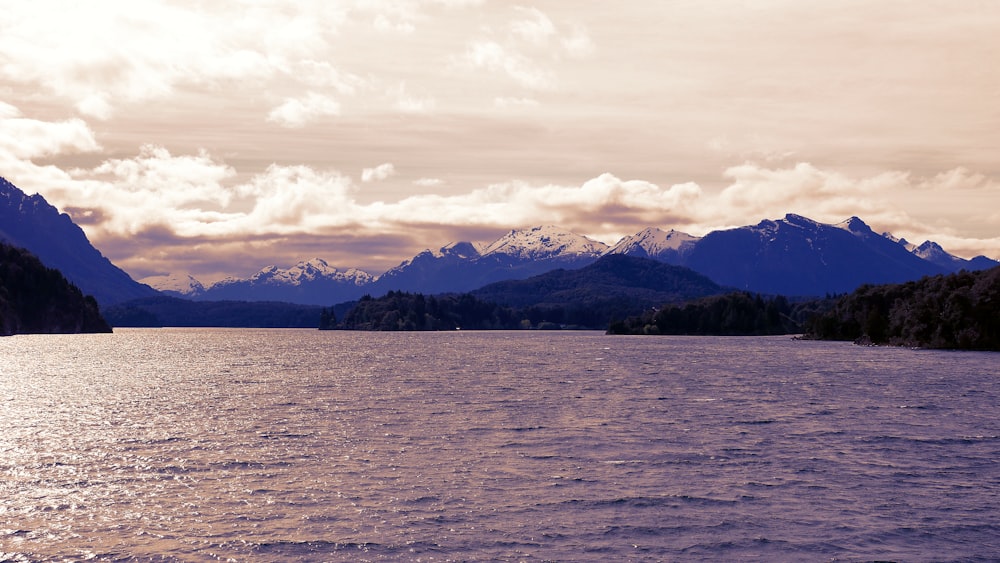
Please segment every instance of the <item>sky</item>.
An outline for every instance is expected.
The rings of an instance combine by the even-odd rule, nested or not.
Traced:
[[[29,194],[39,193],[80,225],[97,248],[134,277],[187,273],[207,282],[318,257],[342,269],[354,267],[378,274],[421,251],[461,240],[492,241],[511,229],[553,224],[610,244],[650,226],[696,234],[797,214],[831,224],[857,215],[874,228],[919,243],[930,238],[959,256],[1000,256],[1000,1],[834,1],[544,0],[524,3],[486,0],[70,1],[4,2],[0,24],[0,174]]]

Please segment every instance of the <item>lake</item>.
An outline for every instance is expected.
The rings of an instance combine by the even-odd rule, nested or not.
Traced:
[[[121,329],[106,335],[17,336],[0,339],[0,561],[75,560],[391,561],[940,560],[988,561],[1000,557],[1000,354],[867,347],[775,337],[615,337],[593,332],[356,333],[307,330]]]

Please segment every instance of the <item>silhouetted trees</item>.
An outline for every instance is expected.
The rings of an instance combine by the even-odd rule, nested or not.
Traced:
[[[336,324],[336,328],[349,330],[402,331],[434,331],[464,329],[485,330],[515,329],[520,327],[520,319],[512,309],[480,300],[468,294],[432,296],[396,291],[391,291],[384,296],[376,299],[366,295],[345,315],[342,322]],[[332,328],[328,323],[327,328]]]
[[[816,339],[851,340],[863,343],[932,348],[983,350],[1000,350],[1000,267],[988,270],[927,277],[917,281],[890,285],[865,285],[839,300],[829,312],[817,316],[807,324],[807,336]]]
[[[0,335],[32,333],[74,333],[111,332],[111,328],[101,315],[97,303],[92,296],[85,296],[57,270],[45,267],[36,257],[27,251],[0,242]]]
[[[681,304],[669,304],[643,314],[610,323],[608,334],[693,335],[764,335],[791,334],[800,332],[802,318],[821,305],[817,302],[805,302],[793,305],[787,298],[781,296],[767,297],[746,292],[735,292],[722,295],[709,297]]]

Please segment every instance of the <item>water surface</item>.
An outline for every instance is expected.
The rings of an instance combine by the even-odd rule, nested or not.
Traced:
[[[344,333],[307,330],[119,329],[111,335],[21,336],[0,339],[0,561],[149,559],[265,561],[664,560],[995,560],[1000,556],[1000,443],[998,355],[881,348],[767,338],[617,337],[585,332]]]

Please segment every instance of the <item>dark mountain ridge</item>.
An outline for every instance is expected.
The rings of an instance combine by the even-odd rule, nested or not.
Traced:
[[[707,276],[719,284],[754,292],[793,296],[822,295],[848,292],[865,283],[895,283],[946,272],[943,267],[914,255],[896,242],[875,233],[856,216],[839,225],[822,224],[801,216],[790,214],[781,220],[766,220],[752,226],[713,232],[700,239],[681,260],[682,264]]]
[[[84,232],[66,214],[62,214],[39,195],[28,196],[5,179],[0,178],[0,240],[28,250],[47,266],[58,270],[84,293],[91,295],[100,303],[105,305],[135,298],[158,294],[156,290],[133,280],[128,274],[113,264],[91,245]]]
[[[588,265],[578,269],[560,269],[537,275],[524,280],[510,280],[493,283],[469,292],[478,298],[510,306],[590,304],[600,301],[633,302],[640,307],[687,300],[723,292],[723,288],[706,277],[688,268],[667,264],[650,259],[623,255],[607,255]]]

